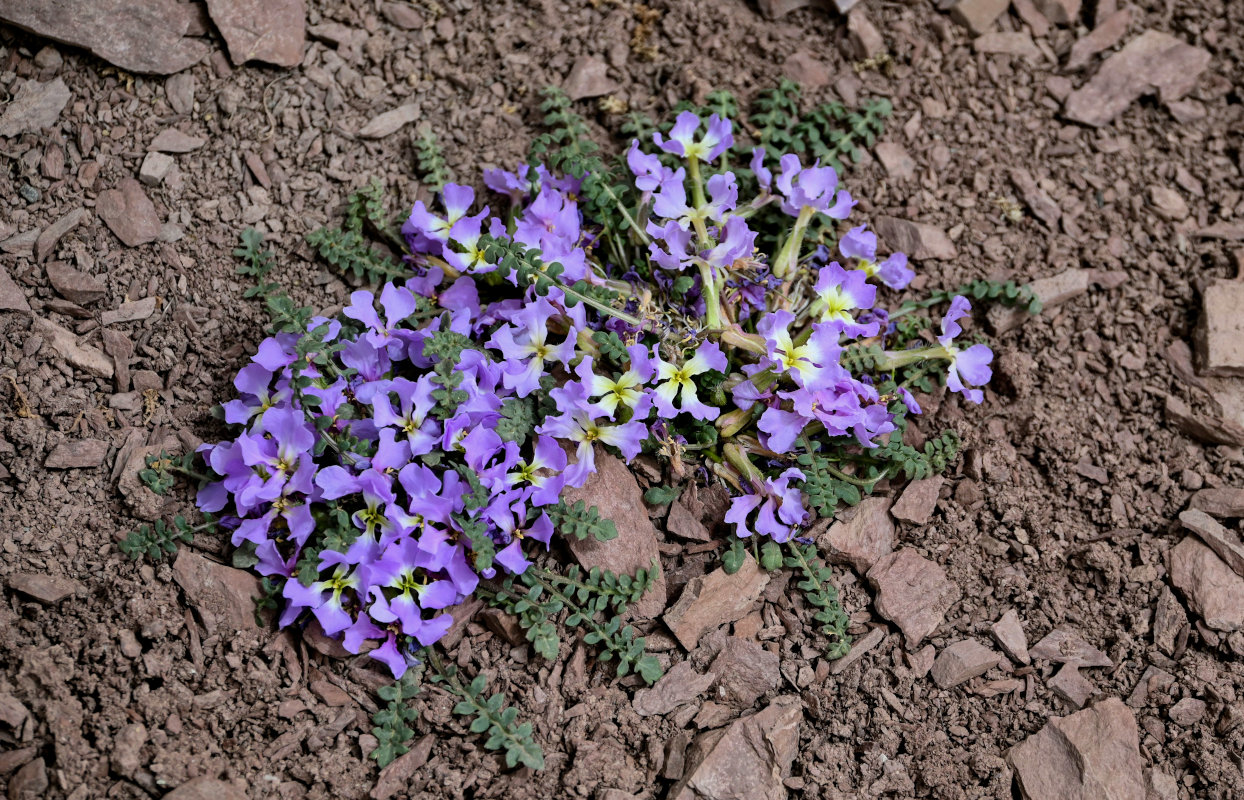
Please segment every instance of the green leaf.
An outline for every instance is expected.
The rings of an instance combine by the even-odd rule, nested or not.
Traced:
[[[733,538],[727,550],[722,556],[722,564],[726,574],[735,574],[740,570],[747,556],[746,548],[744,544],[744,540],[739,538]]]
[[[649,488],[643,495],[644,501],[650,505],[657,506],[669,504],[679,496],[681,492],[681,487],[674,487],[660,485]]]

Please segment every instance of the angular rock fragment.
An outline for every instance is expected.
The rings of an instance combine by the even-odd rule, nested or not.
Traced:
[[[1044,37],[1049,33],[1050,23],[1042,13],[1037,9],[1032,0],[1012,0],[1011,4],[1016,13],[1030,29],[1033,35],[1037,37]]]
[[[1244,517],[1244,488],[1224,487],[1198,490],[1192,497],[1190,503],[1190,508],[1201,510],[1212,516],[1221,518],[1232,517]]]
[[[6,102],[3,112],[0,116],[0,137],[12,137],[29,132],[36,133],[55,124],[72,95],[62,78],[57,78],[44,84],[34,80],[27,80],[18,87],[14,96]],[[7,19],[6,4],[15,0],[0,0],[0,19]]]
[[[35,243],[33,252],[37,261],[45,261],[55,250],[56,246],[63,237],[77,226],[87,215],[85,208],[78,208],[66,214],[40,233]]]
[[[976,52],[986,54],[996,54],[1016,56],[1034,62],[1039,61],[1042,57],[1042,53],[1027,32],[990,32],[977,37],[973,42],[973,48]]]
[[[1168,711],[1168,715],[1171,720],[1182,727],[1191,727],[1201,720],[1207,709],[1207,705],[1204,701],[1197,698],[1185,697],[1174,704]]]
[[[843,512],[842,519],[833,523],[824,533],[814,537],[820,550],[830,562],[835,564],[848,563],[859,574],[865,574],[878,559],[892,551],[895,531],[893,522],[889,515],[890,499],[876,496],[866,498],[856,507]]]
[[[84,48],[106,61],[129,72],[152,74],[173,74],[198,63],[209,51],[208,43],[187,37],[193,20],[193,5],[174,0],[93,0],[89,2],[32,2],[28,0],[0,0],[0,18],[19,27],[55,41]]]
[[[1072,268],[1055,275],[1035,280],[1028,285],[1045,309],[1052,308],[1087,292],[1094,272],[1088,269]],[[1010,308],[1000,305],[995,305],[987,312],[986,321],[995,335],[1000,335],[1028,321],[1032,316],[1025,308]]]
[[[1244,629],[1244,578],[1237,574],[1205,544],[1195,537],[1188,536],[1168,552],[1168,569],[1172,584],[1183,593],[1193,611],[1199,614],[1209,628],[1227,632]]]
[[[915,176],[916,168],[916,162],[902,145],[894,142],[880,142],[875,146],[874,151],[890,177],[901,180],[909,180]]]
[[[1032,658],[1058,663],[1070,664],[1080,667],[1110,667],[1114,664],[1105,653],[1088,643],[1076,632],[1066,628],[1058,628],[1053,630],[1028,650]]]
[[[591,536],[581,541],[569,536],[567,543],[576,560],[586,569],[597,566],[619,574],[634,574],[640,569],[659,568],[659,554],[656,531],[645,510],[642,500],[642,493],[634,477],[620,459],[598,449],[595,455],[597,470],[580,489],[566,488],[561,498],[570,506],[582,499],[587,507],[596,506],[601,517],[614,521],[619,536],[607,542],[600,542]],[[638,618],[653,618],[660,614],[666,604],[666,578],[661,570],[651,587],[631,609],[631,613]]]
[[[69,578],[35,573],[16,573],[9,576],[6,580],[10,588],[27,596],[46,604],[54,604],[76,593],[83,588],[81,584]]]
[[[1244,281],[1217,279],[1209,282],[1204,291],[1202,299],[1202,311],[1196,334],[1196,343],[1202,374],[1214,376],[1244,376],[1244,312]]]
[[[992,29],[995,21],[1008,7],[1010,0],[960,0],[950,8],[950,16],[957,23],[964,26],[974,35],[978,36]]]
[[[779,657],[752,641],[731,637],[726,640],[721,650],[710,666],[709,671],[716,675],[716,700],[745,709],[750,707],[766,693],[777,686],[780,679]]]
[[[158,186],[163,182],[175,163],[173,157],[157,151],[152,151],[146,155],[140,167],[139,178],[143,184],[153,187]]]
[[[31,309],[23,291],[13,280],[9,273],[9,267],[0,268],[0,311],[14,311],[24,313],[30,313]]]
[[[226,634],[256,627],[255,614],[255,600],[264,596],[259,581],[255,576],[245,571],[218,564],[186,549],[181,549],[173,566],[174,579],[186,594],[190,602],[198,612],[209,635],[219,630]]]
[[[862,658],[884,640],[886,633],[885,626],[873,628],[862,638],[855,641],[845,656],[832,662],[830,666],[830,674],[840,674]]]
[[[1130,42],[1108,59],[1088,83],[1068,96],[1064,108],[1066,116],[1073,121],[1097,127],[1107,124],[1142,95],[1156,92],[1163,104],[1178,100],[1190,91],[1211,60],[1210,53],[1163,32],[1148,30]]]
[[[65,298],[79,305],[88,305],[102,298],[106,293],[106,289],[102,282],[92,276],[77,270],[62,262],[57,261],[47,264],[46,273],[54,289]]]
[[[973,678],[982,675],[999,663],[1000,655],[973,639],[964,639],[949,645],[939,653],[933,664],[930,673],[933,680],[938,686],[944,689],[953,687]]]
[[[1035,0],[1037,7],[1050,23],[1056,25],[1067,26],[1075,24],[1079,19],[1081,8],[1081,0]]]
[[[161,224],[152,201],[148,198],[139,182],[131,178],[125,178],[118,183],[116,188],[100,192],[95,211],[122,242],[131,247],[154,241],[158,236]]]
[[[1188,623],[1185,611],[1169,588],[1163,585],[1154,613],[1152,629],[1155,645],[1168,656],[1173,657],[1178,646],[1179,635]]]
[[[650,716],[667,714],[679,707],[694,700],[710,688],[718,676],[711,671],[701,675],[696,672],[690,660],[677,663],[650,688],[642,689],[636,692],[633,707],[639,716]]]
[[[945,232],[934,226],[887,216],[878,216],[874,222],[874,227],[878,235],[891,250],[904,252],[911,258],[918,260],[929,259],[952,260],[957,257],[957,250]]]
[[[926,524],[936,507],[945,478],[940,475],[912,481],[903,491],[899,498],[890,509],[890,514],[896,519],[920,525]]]
[[[170,128],[162,131],[155,137],[147,147],[148,151],[177,154],[191,152],[200,148],[206,143],[205,139],[187,134],[175,128]]]
[[[787,57],[783,65],[783,74],[801,86],[810,89],[818,88],[828,85],[832,76],[828,66],[814,55],[806,50],[800,50]]]
[[[1017,167],[1010,170],[1010,177],[1021,197],[1036,217],[1052,230],[1056,229],[1058,221],[1061,216],[1061,210],[1057,203],[1044,191],[1038,185],[1030,173],[1025,169]]]
[[[34,321],[34,330],[44,336],[54,351],[70,365],[98,377],[106,379],[113,377],[113,364],[111,359],[95,347],[79,344],[76,335],[56,324],[35,316]]]
[[[868,17],[864,7],[853,9],[847,16],[848,39],[854,52],[855,57],[859,60],[866,60],[886,51],[885,40],[876,27]]]
[[[123,303],[117,309],[104,312],[101,316],[101,324],[107,326],[120,323],[140,321],[147,319],[155,312],[157,305],[157,298],[153,296]]]
[[[734,721],[728,728],[702,733],[689,750],[683,779],[672,788],[668,797],[673,800],[785,800],[788,794],[783,782],[789,775],[798,747],[802,705],[796,696],[779,697],[763,711]]]
[[[768,19],[775,20],[797,9],[817,4],[819,0],[758,0],[758,7],[762,15]]]
[[[1087,35],[1073,43],[1065,68],[1069,71],[1077,70],[1088,64],[1094,55],[1112,47],[1120,41],[1125,34],[1131,19],[1131,8],[1124,8],[1107,17]]]
[[[711,534],[704,525],[687,507],[681,500],[677,499],[671,503],[669,513],[666,520],[666,529],[671,533],[684,539],[706,542],[711,540]]]
[[[608,77],[608,67],[603,61],[591,56],[583,56],[577,59],[565,81],[564,90],[571,100],[580,100],[604,96],[617,91],[621,85]]]
[[[1205,512],[1194,509],[1188,509],[1181,513],[1179,518],[1184,527],[1193,532],[1219,556],[1237,575],[1244,576],[1244,545],[1241,541],[1240,536],[1222,525]]]
[[[285,67],[297,66],[301,62],[305,36],[306,0],[207,0],[208,12],[225,40],[231,59],[236,66],[254,60]]]
[[[1093,684],[1082,675],[1075,664],[1064,664],[1054,676],[1046,683],[1052,691],[1076,710],[1083,708],[1088,699],[1096,690]]]
[[[1154,692],[1165,693],[1175,682],[1175,677],[1169,673],[1155,666],[1149,665],[1127,699],[1127,705],[1136,708],[1144,707],[1148,702],[1150,694]]]
[[[1244,447],[1244,427],[1234,421],[1213,413],[1194,413],[1190,407],[1175,395],[1167,395],[1165,401],[1165,413],[1167,418],[1178,431],[1198,441],[1215,444]]]
[[[246,800],[247,795],[233,784],[209,777],[199,777],[185,782],[164,796],[161,800]]]
[[[998,621],[991,626],[991,631],[995,639],[1010,658],[1021,664],[1030,664],[1030,658],[1026,637],[1023,631],[1016,610],[1010,609]]]
[[[1027,800],[1070,800],[1074,798],[1108,798],[1112,800],[1146,800],[1142,770],[1145,764],[1139,751],[1138,729],[1132,712],[1117,698],[1110,698],[1092,707],[1062,718],[1052,718],[1042,730],[1009,750],[1005,759],[1012,768],[1023,797]]]
[[[406,104],[376,116],[359,130],[357,135],[361,138],[370,139],[381,139],[396,132],[406,125],[419,119],[421,114],[421,110],[419,104]]]
[[[409,751],[392,762],[382,770],[369,796],[373,800],[386,800],[409,786],[410,779],[427,763],[436,740],[435,734],[425,734]]]
[[[687,584],[678,600],[664,615],[663,620],[686,650],[694,649],[700,638],[706,631],[741,619],[750,609],[769,581],[769,575],[761,570],[754,559],[747,555],[741,568],[733,575],[727,574],[723,568],[693,579]]]
[[[48,456],[44,463],[45,468],[57,469],[95,468],[101,465],[107,453],[109,446],[107,442],[91,439],[64,441],[57,445]]]
[[[903,548],[883,557],[874,564],[867,574],[867,578],[877,591],[874,604],[878,613],[898,626],[905,636],[907,648],[913,649],[941,623],[945,613],[960,597],[961,592],[958,586],[947,579],[945,570],[939,565],[922,557],[912,548]]]
[[[1180,221],[1187,218],[1190,212],[1187,203],[1177,191],[1166,186],[1160,185],[1154,185],[1149,188],[1150,204],[1159,216],[1171,221]]]
[[[9,782],[8,791],[9,800],[33,800],[44,797],[49,785],[45,762],[43,758],[35,758],[18,770]]]

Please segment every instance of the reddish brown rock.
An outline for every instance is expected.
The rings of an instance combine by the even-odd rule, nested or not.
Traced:
[[[1087,269],[1071,268],[1055,275],[1035,280],[1029,286],[1046,310],[1052,308],[1087,292],[1094,272]],[[997,336],[1022,324],[1033,316],[1025,309],[995,305],[988,312],[986,318],[990,328]]]
[[[769,691],[777,686],[780,680],[779,657],[753,641],[730,637],[726,641],[721,650],[708,669],[716,676],[716,701],[746,709],[752,706]]]
[[[938,475],[932,477],[912,481],[903,491],[899,498],[890,509],[890,514],[896,519],[920,525],[926,524],[936,508],[940,492],[945,480],[944,476]]]
[[[1223,417],[1215,413],[1203,412],[1195,412],[1183,401],[1174,395],[1167,395],[1165,401],[1165,413],[1168,420],[1177,430],[1195,440],[1207,443],[1244,447],[1244,427],[1234,421]]]
[[[177,154],[191,152],[200,148],[206,143],[205,139],[187,134],[174,128],[170,128],[162,131],[155,137],[147,147],[148,151]]]
[[[420,106],[416,104],[406,104],[381,114],[372,119],[359,130],[357,135],[361,138],[370,139],[381,139],[396,132],[406,125],[419,119],[421,115]]]
[[[758,0],[757,6],[763,16],[771,20],[775,20],[797,9],[812,5],[819,5],[819,0]]]
[[[621,85],[608,77],[608,66],[601,60],[591,56],[582,56],[576,60],[564,83],[564,91],[571,100],[579,100],[600,97],[617,91]]]
[[[1047,681],[1047,686],[1059,697],[1076,711],[1083,708],[1088,699],[1097,691],[1094,685],[1083,676],[1075,664],[1064,664],[1054,676]]]
[[[50,225],[40,233],[35,243],[33,251],[37,261],[44,261],[55,251],[56,246],[63,237],[77,226],[88,214],[84,208],[78,208],[66,214]]]
[[[1209,628],[1228,632],[1244,629],[1244,578],[1237,574],[1205,544],[1195,537],[1188,536],[1168,552],[1168,568],[1172,584],[1183,593],[1193,611],[1200,615]]]
[[[1171,720],[1182,727],[1191,727],[1200,721],[1208,708],[1206,702],[1197,698],[1185,697],[1174,704],[1168,711],[1168,715]]]
[[[866,576],[877,592],[874,603],[878,613],[898,626],[905,636],[907,648],[914,649],[941,623],[945,613],[961,595],[959,587],[947,579],[945,571],[941,566],[922,557],[912,548],[903,548],[879,559],[868,572]]]
[[[93,468],[101,465],[108,451],[109,444],[103,441],[90,439],[64,441],[57,445],[44,462],[45,467],[51,469],[64,469]]]
[[[44,84],[31,79],[20,84],[11,98],[7,100],[3,111],[0,115],[0,137],[14,137],[26,132],[36,133],[55,124],[72,95],[61,77]],[[5,6],[15,0],[0,0],[0,19],[7,18]]]
[[[54,604],[76,593],[83,588],[81,584],[69,578],[35,573],[16,573],[5,579],[11,589],[45,604]]]
[[[868,16],[864,7],[860,7],[852,10],[847,16],[847,23],[848,39],[855,58],[859,60],[866,60],[886,51],[885,40]]]
[[[828,85],[832,76],[828,66],[815,55],[806,50],[800,50],[787,57],[783,65],[783,74],[806,89],[814,89]]]
[[[1152,627],[1155,645],[1168,656],[1173,657],[1179,645],[1179,636],[1187,624],[1187,615],[1178,600],[1168,587],[1163,585],[1155,608]]]
[[[1042,57],[1042,52],[1033,41],[1029,33],[1025,32],[990,32],[977,37],[973,42],[973,48],[977,53],[1009,55],[1025,59],[1034,62],[1039,61]]]
[[[678,600],[664,615],[663,619],[679,641],[688,650],[694,649],[702,635],[709,630],[738,620],[746,615],[769,581],[769,575],[761,570],[754,559],[747,555],[741,568],[733,575],[727,574],[723,568],[693,579],[687,584]]]
[[[435,734],[426,734],[405,754],[401,756],[382,769],[374,787],[369,795],[372,800],[386,800],[409,786],[410,779],[427,763],[436,740]]]
[[[788,776],[798,748],[802,706],[797,696],[779,697],[763,711],[734,721],[728,728],[702,733],[689,750],[683,779],[671,789],[668,797],[673,800],[785,800],[788,794],[783,782]]]
[[[845,656],[832,662],[830,669],[831,674],[840,674],[862,658],[884,640],[887,631],[883,625],[871,629],[864,637],[855,641]],[[931,653],[929,660],[931,666],[932,658]],[[927,666],[924,671],[927,672]]]
[[[1037,7],[1047,19],[1051,23],[1055,25],[1068,26],[1076,24],[1079,20],[1082,0],[1035,0]]]
[[[103,352],[92,346],[79,344],[75,334],[53,323],[35,316],[34,323],[34,330],[43,335],[54,351],[70,365],[101,378],[110,379],[113,374],[113,362]]]
[[[696,541],[706,542],[711,540],[711,534],[701,521],[694,515],[680,499],[676,499],[671,503],[669,513],[666,520],[666,527],[669,532],[681,538]]]
[[[890,499],[882,497],[867,497],[857,506],[843,512],[840,520],[833,522],[824,533],[817,533],[813,536],[820,550],[832,564],[850,564],[855,571],[862,575],[880,558],[892,551],[894,540],[894,525],[889,515]]]
[[[46,274],[54,289],[65,298],[79,305],[88,305],[102,298],[106,293],[106,289],[102,282],[92,276],[77,270],[62,262],[50,262],[46,268]]]
[[[1021,664],[1030,664],[1030,658],[1026,638],[1015,609],[1010,609],[998,621],[991,626],[991,631],[995,639],[1009,657]]]
[[[1090,33],[1075,42],[1072,47],[1065,68],[1069,71],[1077,70],[1088,64],[1094,55],[1116,45],[1125,34],[1131,19],[1131,8],[1124,8],[1108,16]]]
[[[305,36],[306,5],[304,0],[207,0],[209,14],[225,40],[231,59],[236,66],[254,60],[285,67],[297,66],[301,62]]]
[[[318,680],[310,682],[309,689],[326,705],[332,707],[340,707],[350,705],[352,702],[348,694],[336,685],[325,680]]]
[[[1045,17],[1036,7],[1032,0],[1012,0],[1012,6],[1017,14],[1029,28],[1035,37],[1044,37],[1049,33],[1050,27],[1049,21]]]
[[[49,785],[45,761],[41,758],[37,758],[25,764],[13,777],[9,782],[8,791],[8,800],[37,800],[44,797]]]
[[[229,636],[236,631],[255,628],[255,600],[263,596],[259,581],[255,576],[245,571],[218,564],[186,549],[181,549],[173,566],[173,578],[185,592],[190,603],[198,612],[209,635],[218,631]]]
[[[878,235],[892,251],[902,251],[915,260],[927,259],[952,260],[957,257],[957,250],[945,232],[935,226],[903,220],[895,217],[879,216],[874,220],[874,227]]]
[[[614,521],[619,536],[607,542],[600,542],[592,537],[580,540],[569,537],[568,545],[576,560],[587,569],[597,566],[619,574],[634,574],[640,569],[659,568],[659,554],[656,531],[642,503],[642,492],[634,477],[621,460],[599,449],[595,455],[596,471],[580,489],[567,488],[561,498],[570,506],[582,499],[586,506],[595,506],[602,517]],[[631,609],[631,613],[640,618],[654,618],[664,610],[666,602],[666,582],[663,572],[659,572],[652,586]]]
[[[1032,658],[1058,663],[1072,664],[1078,667],[1112,667],[1113,663],[1106,654],[1087,642],[1076,632],[1066,628],[1058,628],[1053,630],[1028,650]]]
[[[932,666],[930,673],[935,684],[944,689],[951,688],[975,677],[982,675],[999,663],[1000,655],[973,639],[964,639],[949,645],[939,653]]]
[[[89,2],[32,2],[28,0],[0,0],[0,19],[49,39],[86,49],[108,62],[130,72],[153,74],[173,74],[198,63],[209,52],[208,43],[187,37],[194,17],[193,5],[175,0],[93,0]]]
[[[1191,508],[1201,510],[1215,517],[1223,518],[1232,517],[1244,517],[1244,488],[1224,487],[1198,490],[1193,496],[1190,503]]]
[[[1188,509],[1181,513],[1179,518],[1182,525],[1193,532],[1219,556],[1237,575],[1244,576],[1244,546],[1239,535],[1226,528],[1205,512],[1194,509]]]
[[[1061,210],[1057,203],[1042,189],[1038,186],[1031,174],[1025,169],[1017,167],[1010,170],[1010,177],[1021,197],[1036,217],[1052,230],[1057,229],[1057,224],[1061,216]]]
[[[890,177],[899,180],[908,180],[914,178],[916,171],[916,162],[902,145],[895,142],[879,142],[875,147],[874,152]]]
[[[635,695],[633,706],[636,713],[641,716],[648,716],[668,714],[680,706],[691,702],[712,686],[717,676],[711,671],[702,675],[697,673],[690,661],[683,661],[676,664],[650,688],[638,690]]]
[[[13,280],[9,273],[8,265],[0,267],[0,311],[13,311],[30,314],[31,309],[23,291]]]
[[[1202,311],[1196,334],[1196,341],[1201,370],[1203,374],[1214,376],[1244,376],[1244,312],[1244,280],[1212,280],[1205,288],[1202,299]]]
[[[1090,708],[1062,718],[1052,718],[1042,730],[1009,750],[1005,759],[1015,771],[1015,776],[1024,800],[1076,800],[1092,798],[1109,798],[1113,800],[1146,800],[1142,770],[1144,763],[1139,751],[1138,730],[1133,713],[1117,698],[1111,698]]]
[[[164,796],[161,800],[246,800],[246,793],[237,788],[234,784],[208,777],[199,777],[186,782]]]
[[[995,21],[1008,7],[1010,0],[959,0],[950,10],[950,16],[957,23],[964,26],[974,35],[978,36],[992,29]]]
[[[382,12],[387,20],[395,26],[404,30],[419,30],[426,24],[422,15],[412,7],[404,2],[386,2],[382,8]]]
[[[122,242],[131,247],[151,242],[157,238],[161,224],[153,203],[147,196],[139,182],[130,178],[125,178],[118,183],[116,188],[100,192],[95,211]]]
[[[123,303],[116,309],[104,312],[101,316],[101,324],[107,326],[120,323],[142,321],[152,316],[157,308],[157,298],[153,296]]]
[[[1211,60],[1210,53],[1163,32],[1149,30],[1134,39],[1106,61],[1090,81],[1067,98],[1064,109],[1068,119],[1096,127],[1108,124],[1143,94],[1157,93],[1163,104],[1178,100],[1190,91]]]

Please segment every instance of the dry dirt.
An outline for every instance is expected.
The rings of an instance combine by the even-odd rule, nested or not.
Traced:
[[[629,107],[658,115],[678,100],[726,87],[745,100],[776,82],[792,54],[805,79],[823,68],[828,84],[809,89],[809,98],[888,96],[897,112],[883,140],[901,145],[915,162],[913,177],[891,177],[871,155],[846,176],[862,219],[888,214],[947,230],[958,257],[919,262],[920,285],[935,289],[978,277],[1036,279],[1077,267],[1125,272],[1119,287],[1094,288],[1000,338],[997,382],[980,409],[943,401],[932,422],[957,428],[968,446],[927,525],[900,524],[897,538],[943,566],[963,593],[929,641],[939,648],[968,634],[990,645],[989,626],[1014,607],[1031,644],[1057,626],[1073,626],[1115,664],[1085,673],[1101,695],[1128,698],[1148,665],[1163,667],[1176,681],[1135,708],[1145,765],[1174,778],[1175,797],[1240,798],[1244,726],[1219,735],[1215,721],[1244,695],[1244,633],[1218,634],[1193,621],[1173,659],[1155,646],[1151,619],[1167,581],[1164,554],[1183,537],[1176,519],[1196,488],[1244,485],[1241,448],[1203,445],[1173,430],[1162,412],[1167,392],[1205,409],[1208,399],[1174,371],[1165,353],[1173,341],[1191,342],[1205,280],[1238,277],[1241,244],[1195,235],[1210,222],[1242,217],[1241,155],[1244,5],[1228,0],[1137,4],[1127,38],[1152,27],[1209,50],[1213,61],[1191,94],[1205,116],[1180,122],[1151,96],[1134,103],[1111,124],[1095,130],[1061,120],[1059,68],[1048,59],[974,53],[970,35],[925,0],[865,3],[894,61],[892,72],[852,71],[843,19],[811,7],[770,22],[745,2],[457,2],[420,4],[421,29],[397,29],[372,2],[311,3],[310,23],[333,21],[360,32],[351,49],[312,40],[300,68],[229,67],[221,52],[190,70],[193,102],[186,108],[187,80],[133,78],[68,47],[35,63],[43,41],[0,26],[0,92],[7,98],[17,77],[63,78],[72,98],[50,131],[1,140],[0,242],[86,208],[87,215],[41,262],[20,246],[0,260],[37,315],[71,329],[94,347],[133,345],[126,386],[70,366],[24,313],[0,312],[0,688],[29,714],[0,721],[0,788],[33,758],[47,764],[48,798],[153,798],[197,775],[221,776],[252,797],[362,798],[376,785],[377,769],[364,756],[376,673],[321,655],[298,639],[257,630],[237,636],[209,632],[166,566],[136,565],[115,544],[140,521],[191,507],[183,490],[161,509],[138,491],[117,456],[123,446],[188,445],[220,434],[208,413],[261,336],[263,313],[244,293],[230,252],[247,224],[267,230],[295,298],[322,309],[341,303],[349,290],[301,242],[371,175],[384,180],[395,211],[419,197],[408,128],[373,142],[353,135],[380,112],[411,102],[440,137],[455,175],[472,181],[482,166],[514,166],[537,130],[537,89],[564,80],[578,56],[599,56]],[[1046,686],[1052,667],[1005,667],[946,691],[914,673],[895,628],[854,667],[831,676],[797,617],[807,611],[779,590],[757,603],[764,623],[793,629],[769,644],[781,656],[782,693],[801,695],[806,709],[789,789],[804,797],[1013,797],[1004,751],[1071,709]],[[451,656],[469,672],[482,671],[534,721],[549,764],[543,773],[509,770],[451,715],[449,699],[431,691],[420,702],[419,738],[430,733],[428,760],[404,789],[411,797],[664,797],[694,726],[685,713],[640,718],[632,708],[633,688],[566,641],[559,662],[546,662],[474,624]],[[149,142],[168,126],[206,140],[148,193],[163,224],[157,242],[127,248],[95,213],[101,192],[137,175]],[[1010,168],[1028,168],[1062,211],[1054,230],[1028,213],[1012,222],[1002,212],[1017,196]],[[81,311],[50,286],[50,261],[64,261],[101,280],[107,293]],[[878,623],[867,584],[845,567],[835,573],[858,633]],[[58,443],[86,437],[107,443],[96,468],[45,468]],[[72,578],[69,597],[44,603],[7,588],[15,572]],[[716,562],[664,547],[672,591]],[[102,314],[147,297],[157,301],[146,319],[101,326]],[[1172,188],[1188,204],[1186,220],[1158,215],[1150,187]],[[1206,700],[1209,711],[1187,727],[1170,720],[1169,708],[1185,696]],[[1061,57],[1084,29],[1056,28],[1037,40]],[[984,684],[1019,675],[1023,689],[990,696]],[[223,558],[225,542],[201,536],[195,550]],[[579,103],[606,133],[622,121]],[[1002,29],[1021,29],[1018,17],[1003,13]],[[686,657],[672,642],[663,659]]]

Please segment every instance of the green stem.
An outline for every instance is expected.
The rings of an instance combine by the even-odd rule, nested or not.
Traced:
[[[572,297],[594,308],[602,313],[619,319],[630,325],[642,328],[644,324],[642,320],[592,298],[558,281],[551,281],[568,296]]]
[[[693,156],[688,159],[688,174],[692,182],[692,199],[697,209],[701,208],[706,204],[706,200],[704,192],[704,187],[700,172],[699,161],[697,157]]]
[[[772,272],[776,277],[785,278],[792,274],[797,263],[806,229],[816,211],[811,207],[802,207],[790,234],[784,243],[776,258],[772,267]]]
[[[721,328],[722,324],[719,291],[716,281],[712,273],[712,267],[705,260],[697,258],[696,262],[702,281],[702,292],[706,307],[705,322],[707,327],[714,329]]]

